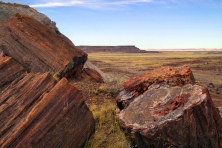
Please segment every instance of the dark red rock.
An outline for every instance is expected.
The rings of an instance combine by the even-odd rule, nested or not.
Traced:
[[[81,72],[77,77],[78,79],[83,80],[87,80],[94,81],[99,83],[103,83],[104,81],[102,77],[96,70],[88,68],[84,68]]]
[[[17,62],[12,58],[7,56],[5,57],[4,57],[0,55],[0,88],[4,87],[5,85],[10,83],[11,82],[15,79],[21,76],[25,71],[23,67]]]
[[[44,147],[83,147],[85,142],[94,131],[95,123],[91,112],[86,105],[83,99],[82,93],[73,86],[69,84],[65,78],[61,79],[57,84],[55,79],[49,73],[39,74],[30,73],[25,75],[22,79],[17,79],[9,86],[0,93],[0,147],[37,147],[35,148]]]
[[[142,94],[147,90],[148,90],[151,85],[156,84],[167,84],[171,86],[176,86],[180,85],[181,86],[185,84],[190,84],[188,83],[194,84],[195,82],[192,72],[188,66],[182,66],[181,68],[176,70],[169,67],[161,67],[147,73],[134,77],[130,78],[130,79],[123,83],[122,87],[120,88],[120,92],[116,99],[117,99],[118,106],[122,109],[123,108],[127,107],[132,100],[136,97]]]
[[[116,114],[118,120],[122,128],[126,129],[130,134],[133,141],[140,148],[152,147],[150,148],[179,147],[183,148],[187,147],[200,148],[198,147],[208,148],[214,148],[221,147],[222,131],[222,119],[219,114],[219,110],[214,106],[207,88],[189,83],[194,83],[194,79],[192,73],[188,67],[184,67],[179,70],[170,70],[170,68],[163,68],[157,69],[149,73],[131,79],[123,84],[122,92],[125,88],[127,92],[134,92],[131,94],[119,95],[118,100],[117,101],[126,99],[127,97],[131,99],[125,107],[121,111]],[[138,87],[139,87],[143,90],[138,92]],[[146,82],[145,85],[141,85],[141,82]],[[136,92],[136,95],[131,95]]]
[[[69,41],[61,35],[57,34],[53,31],[30,16],[25,15],[21,15],[17,13],[6,20],[0,24],[0,49],[4,51],[5,54],[12,57],[21,64],[27,71],[38,72],[50,72],[55,74],[59,77],[71,77],[81,71],[85,62],[87,59],[87,54],[82,51],[78,49]]]

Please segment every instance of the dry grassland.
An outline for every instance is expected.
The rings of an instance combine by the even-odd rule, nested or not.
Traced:
[[[187,51],[183,52],[179,51],[171,52],[173,51],[167,51],[159,53],[93,53],[89,53],[88,56],[90,61],[97,66],[104,72],[109,74],[114,77],[117,81],[115,82],[121,83],[130,77],[138,75],[138,74],[145,73],[157,67],[163,66],[180,67],[183,65],[187,65],[191,67],[197,83],[204,86],[208,87],[215,105],[222,111],[222,52],[195,51]],[[109,93],[114,90],[114,94],[116,93],[121,84],[101,84],[101,86],[96,89],[95,98],[102,98],[102,103],[90,103],[90,107],[96,120],[96,132],[92,138],[88,142],[85,147],[88,148],[107,148],[109,147],[124,148],[133,147],[130,144],[129,139],[125,137],[124,133],[119,127],[117,122],[114,117],[116,108],[115,101],[115,95],[110,98],[102,97],[98,97],[102,94]]]

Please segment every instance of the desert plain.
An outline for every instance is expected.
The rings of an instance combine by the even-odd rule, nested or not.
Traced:
[[[156,68],[164,66],[168,66],[172,68],[178,68],[184,65],[186,65],[190,67],[192,71],[195,78],[197,84],[207,87],[209,91],[213,101],[216,107],[220,110],[220,114],[222,115],[222,51],[159,51],[159,53],[120,53],[98,52],[88,53],[88,59],[101,70],[115,79],[115,82],[106,83],[100,84],[96,83],[90,85],[86,92],[82,89],[86,98],[91,98],[86,100],[86,101],[93,113],[96,120],[96,131],[94,135],[88,142],[85,147],[127,147],[133,147],[130,142],[129,138],[125,134],[119,127],[114,116],[116,107],[115,100],[116,95],[123,82],[127,80],[128,78],[136,76],[140,74],[146,73]],[[86,88],[85,84],[81,84],[78,82],[73,82],[80,90],[84,85]]]

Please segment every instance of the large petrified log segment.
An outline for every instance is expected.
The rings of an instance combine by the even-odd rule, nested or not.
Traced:
[[[13,57],[17,61],[22,64],[24,68],[28,71],[37,72],[45,72],[49,71],[52,73],[57,73],[59,77],[63,76],[68,77],[74,75],[82,70],[84,64],[87,59],[87,54],[82,51],[78,49],[70,42],[62,36],[57,34],[44,25],[39,22],[30,16],[25,15],[15,14],[0,24],[0,49],[2,49],[6,55]]]
[[[21,76],[21,74],[25,72],[24,67],[23,69],[22,65],[15,61],[13,58],[7,56],[5,57],[0,57],[0,88],[1,88],[5,85],[10,83],[11,82],[15,79]]]
[[[193,76],[192,72],[188,66],[183,66],[179,69],[172,69],[169,67],[161,67],[147,73],[134,77],[131,78],[124,83],[120,89],[120,92],[116,99],[118,105],[120,109],[126,108],[133,99],[138,96],[142,94],[147,90],[148,90],[151,85],[156,84],[167,84],[171,86],[175,86],[187,84],[194,84],[195,82],[194,76]]]
[[[220,133],[219,132],[222,124],[220,115],[218,111],[214,106],[210,97],[209,93],[207,89],[198,85],[187,84],[183,86],[172,86],[166,85],[162,86],[159,84],[154,85],[142,95],[135,98],[133,102],[131,102],[127,108],[122,110],[117,115],[118,120],[119,120],[122,127],[129,130],[131,132],[133,139],[140,148],[144,148],[149,147],[153,148],[172,147],[179,147],[183,148],[187,147],[200,148],[198,147],[207,148],[217,148],[219,144]]]
[[[71,85],[68,82],[65,78],[61,79],[57,84],[53,77],[49,73],[39,74],[35,74],[29,73],[22,79],[12,83],[7,89],[2,91],[0,95],[1,96],[0,101],[0,147],[80,147],[84,145],[84,143],[94,131],[94,120],[92,114],[84,102],[81,92]]]

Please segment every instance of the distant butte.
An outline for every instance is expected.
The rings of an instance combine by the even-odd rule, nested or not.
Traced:
[[[127,45],[125,46],[75,46],[78,48],[86,52],[86,53],[97,52],[117,52],[132,53],[151,53],[149,52],[156,53],[160,53],[157,51],[151,51],[141,50],[135,46],[133,45]]]

